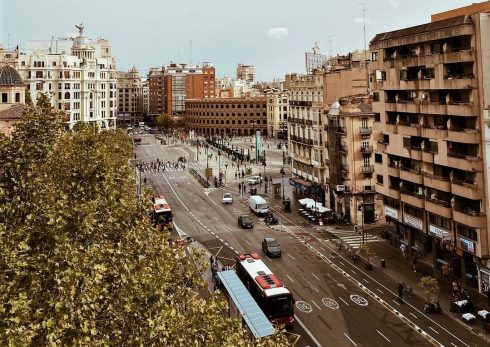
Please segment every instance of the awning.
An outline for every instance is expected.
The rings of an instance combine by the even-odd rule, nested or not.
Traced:
[[[310,198],[306,198],[298,200],[298,202],[302,205],[314,204],[314,200]]]
[[[290,185],[291,185],[300,190],[304,192],[305,192],[313,185],[311,181],[308,181],[303,179],[299,177],[292,177],[289,179]]]

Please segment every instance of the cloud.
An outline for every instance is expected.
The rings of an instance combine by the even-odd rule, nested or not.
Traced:
[[[364,19],[362,17],[358,17],[358,18],[353,19],[353,22],[356,24],[363,24]],[[366,21],[366,25],[372,25],[377,23],[375,21],[368,18],[366,18],[365,21]]]
[[[274,28],[269,28],[266,33],[266,35],[274,39],[281,39],[287,36],[288,36],[289,32],[287,28],[283,27],[276,27]]]
[[[399,7],[400,3],[400,1],[398,0],[389,0],[390,3],[392,7],[397,8]]]

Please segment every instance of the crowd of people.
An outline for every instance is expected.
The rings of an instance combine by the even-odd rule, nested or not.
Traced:
[[[137,164],[138,167],[141,172],[162,172],[164,173],[166,169],[185,170],[187,161],[185,157],[179,157],[176,162],[164,161],[157,159],[154,161],[146,162],[144,161]]]

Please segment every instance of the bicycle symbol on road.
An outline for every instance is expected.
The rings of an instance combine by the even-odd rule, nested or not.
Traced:
[[[339,305],[334,299],[325,297],[325,298],[322,299],[323,304],[327,307],[334,310],[339,309]]]
[[[366,306],[368,305],[368,301],[360,295],[354,294],[355,295],[350,295],[350,299],[355,303],[361,306]]]
[[[312,308],[311,305],[303,301],[297,301],[296,303],[296,307],[301,311],[305,313],[310,313],[312,312]]]

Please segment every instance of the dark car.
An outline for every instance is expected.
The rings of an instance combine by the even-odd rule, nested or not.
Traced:
[[[238,217],[238,224],[243,228],[250,228],[250,229],[254,227],[254,224],[252,220],[249,216],[245,215],[243,215]]]
[[[262,244],[262,249],[265,254],[270,257],[281,257],[281,249],[279,244],[275,238],[272,238],[268,237],[263,239]]]

